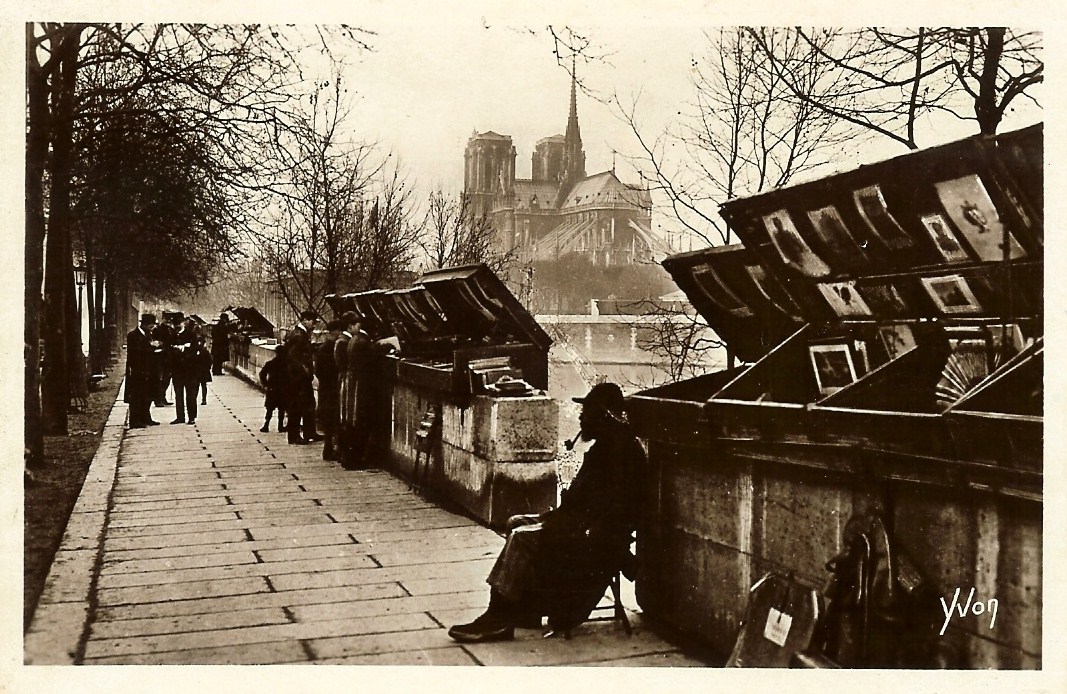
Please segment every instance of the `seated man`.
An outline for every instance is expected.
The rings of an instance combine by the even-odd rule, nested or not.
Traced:
[[[465,643],[513,639],[515,626],[540,627],[541,617],[547,615],[550,628],[563,632],[585,620],[601,598],[628,552],[632,533],[636,529],[643,487],[644,452],[622,414],[624,402],[620,387],[608,382],[594,386],[586,397],[574,399],[583,404],[580,419],[582,439],[595,441],[570,487],[563,493],[560,507],[538,516],[515,516],[508,522],[510,535],[486,582],[491,585],[490,603],[485,613],[469,624],[453,626],[449,631],[451,638]]]

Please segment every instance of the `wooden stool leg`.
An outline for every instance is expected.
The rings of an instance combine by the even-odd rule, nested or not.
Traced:
[[[621,599],[621,583],[620,574],[616,573],[613,578],[611,584],[611,590],[614,601],[614,614],[615,618],[621,620],[626,634],[632,636],[632,627],[630,623]]]

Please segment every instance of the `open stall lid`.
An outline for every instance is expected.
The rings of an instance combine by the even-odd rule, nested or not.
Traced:
[[[484,263],[443,269],[425,273],[417,280],[416,289],[423,288],[443,315],[450,333],[468,344],[501,345],[515,343],[529,343],[546,352],[553,341],[497,276]],[[416,301],[429,301],[424,298],[414,297]]]

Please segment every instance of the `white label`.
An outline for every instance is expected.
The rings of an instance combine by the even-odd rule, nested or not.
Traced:
[[[789,614],[783,613],[774,608],[770,608],[766,624],[764,629],[763,636],[780,647],[784,647],[792,622],[792,618]]]

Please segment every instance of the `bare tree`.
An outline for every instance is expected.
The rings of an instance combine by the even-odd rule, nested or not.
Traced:
[[[92,255],[111,237],[110,229],[77,217],[87,210],[92,218],[98,211],[88,202],[106,183],[96,179],[99,172],[79,159],[85,152],[103,150],[91,144],[100,136],[134,122],[155,133],[181,133],[188,144],[197,133],[200,145],[185,152],[200,160],[191,176],[227,197],[233,211],[247,192],[261,187],[262,161],[257,144],[264,141],[263,128],[278,118],[291,97],[290,87],[300,79],[296,56],[301,40],[294,31],[259,25],[226,26],[163,24],[66,24],[45,23],[26,26],[27,94],[26,376],[27,444],[30,464],[40,462],[41,429],[65,433],[71,359],[80,358],[73,335],[77,335],[72,266],[75,246]],[[154,269],[132,257],[120,267],[111,267],[104,257],[86,257],[95,274],[123,285],[108,292],[110,313],[138,280],[143,294],[167,290],[152,283]],[[333,35],[363,46],[368,34],[352,27],[340,27],[331,32],[315,30],[313,40],[325,51]],[[100,228],[100,237],[85,244],[78,231]],[[142,220],[142,235],[160,230],[156,220]],[[44,373],[38,373],[40,336],[44,336]],[[143,197],[161,204],[159,185],[153,193],[142,189]],[[245,220],[240,213],[225,218],[228,226],[238,226]],[[153,249],[153,255],[184,249],[180,245]],[[99,315],[89,322],[99,325],[104,319]],[[102,302],[94,301],[93,308],[100,312]]]
[[[994,134],[1009,108],[1018,98],[1036,102],[1031,89],[1043,81],[1041,34],[999,27],[979,28],[938,27],[897,30],[871,27],[849,30],[828,28],[812,29],[798,27],[783,31],[811,49],[811,55],[797,57],[783,52],[773,39],[784,30],[747,28],[769,70],[783,82],[792,101],[804,103],[826,115],[864,131],[889,138],[911,149],[919,149],[917,126],[929,116],[940,113],[977,123],[979,133]],[[839,89],[830,94],[823,89],[811,94],[795,76],[812,59],[830,70]]]
[[[422,231],[418,244],[433,269],[466,264],[483,263],[500,276],[504,276],[516,262],[516,255],[513,249],[504,249],[486,212],[476,214],[471,195],[461,194],[455,198],[449,198],[442,190],[438,189],[430,193],[426,213],[422,222]]]
[[[765,69],[754,39],[741,29],[722,29],[706,34],[707,43],[701,56],[694,56],[691,65],[692,99],[675,123],[660,133],[649,132],[641,123],[639,110],[640,94],[625,101],[617,95],[611,100],[618,114],[629,127],[639,150],[629,158],[646,175],[658,200],[669,205],[673,217],[686,229],[711,245],[731,242],[730,230],[718,216],[718,204],[740,194],[749,194],[788,183],[795,174],[825,164],[838,149],[845,132],[833,119],[804,101],[787,98],[793,88],[816,97],[832,94],[838,85],[828,69],[813,58],[813,48],[783,32],[768,32],[765,41],[800,64],[789,86],[778,75]]]

